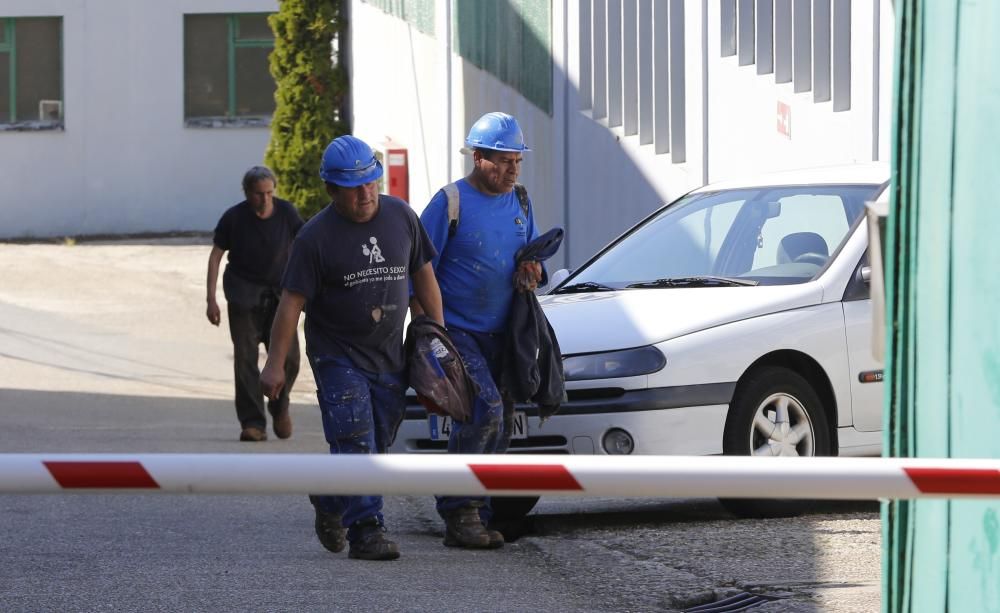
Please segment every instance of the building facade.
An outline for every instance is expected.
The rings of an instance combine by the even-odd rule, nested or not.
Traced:
[[[655,208],[706,182],[764,171],[888,158],[890,87],[894,27],[891,1],[811,0],[344,0],[352,27],[348,47],[353,133],[374,144],[407,149],[409,200],[419,211],[441,185],[467,174],[471,160],[458,151],[472,122],[484,112],[501,109],[518,117],[531,150],[522,171],[542,227],[561,225],[568,230],[561,264],[575,266]],[[268,141],[273,82],[265,66],[272,39],[263,16],[277,9],[278,0],[0,0],[0,176],[5,186],[0,238],[211,230],[221,211],[241,198],[239,179],[245,168],[261,162]]]
[[[223,210],[242,199],[240,180],[245,169],[261,162],[269,138],[268,119],[273,109],[274,84],[266,66],[273,40],[265,15],[277,10],[278,0],[0,0],[0,175],[4,188],[0,203],[0,238],[44,237],[210,230]]]
[[[483,113],[499,109],[517,116],[532,151],[525,156],[522,178],[532,196],[541,228],[562,225],[567,231],[562,264],[574,267],[658,206],[708,182],[766,171],[888,159],[894,22],[890,0],[514,0],[483,2],[459,0],[354,0],[351,4],[351,70],[354,133],[373,142],[390,140],[409,151],[409,198],[420,210],[440,186],[466,174],[472,161],[458,152],[470,125]]]

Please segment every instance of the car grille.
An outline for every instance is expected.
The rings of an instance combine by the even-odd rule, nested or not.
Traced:
[[[613,388],[597,388],[583,389],[567,390],[567,397],[569,401],[591,400],[598,399],[618,398],[625,394],[625,389],[615,387]]]
[[[518,453],[568,454],[566,438],[561,436],[538,436],[525,439],[516,439],[511,441],[507,453]],[[428,439],[420,439],[412,441],[414,451],[438,451],[443,452],[447,450],[448,441],[435,441]]]

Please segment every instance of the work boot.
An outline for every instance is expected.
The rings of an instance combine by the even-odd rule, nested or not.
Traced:
[[[500,531],[488,528],[486,528],[486,532],[489,538],[489,549],[495,549],[502,548],[505,543],[505,539],[503,535]]]
[[[274,433],[280,439],[288,439],[292,434],[292,423],[289,408],[285,407],[283,410],[273,415],[273,421],[272,425]]]
[[[247,442],[255,442],[266,441],[267,435],[263,429],[255,426],[249,426],[242,429],[239,440]]]
[[[385,529],[374,516],[356,522],[352,527],[357,534],[350,544],[349,558],[367,560],[393,560],[399,558],[400,554],[396,543],[386,538]]]
[[[463,506],[452,511],[446,518],[446,531],[444,541],[444,545],[448,547],[456,547],[476,549],[484,549],[491,548],[491,537],[482,522],[477,508],[470,506]],[[504,538],[498,532],[501,544]]]
[[[342,526],[342,515],[325,512],[315,505],[315,532],[320,543],[328,550],[335,553],[342,551],[346,545],[346,534],[347,530]]]

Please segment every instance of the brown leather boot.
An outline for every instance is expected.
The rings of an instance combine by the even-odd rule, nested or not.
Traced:
[[[248,426],[250,427],[243,428],[240,435],[240,441],[255,442],[266,441],[267,435],[265,431],[260,428],[253,426]]]
[[[486,549],[491,548],[491,538],[480,518],[478,508],[470,506],[465,506],[454,510],[446,518],[446,531],[444,541],[444,545],[448,547],[457,547],[475,549]]]
[[[288,439],[292,434],[292,423],[288,407],[285,407],[285,409],[277,414],[273,415],[273,421],[272,425],[275,435],[280,439]]]
[[[505,539],[503,535],[500,531],[488,528],[486,528],[486,532],[489,538],[489,548],[492,549],[502,548],[505,543]]]

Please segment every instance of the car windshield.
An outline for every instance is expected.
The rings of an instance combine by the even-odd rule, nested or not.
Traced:
[[[629,288],[688,287],[725,287],[803,283],[815,277],[846,239],[853,224],[862,215],[865,202],[875,198],[880,185],[810,185],[751,188],[705,192],[689,195],[662,209],[625,235],[573,275],[557,292],[587,291]]]

